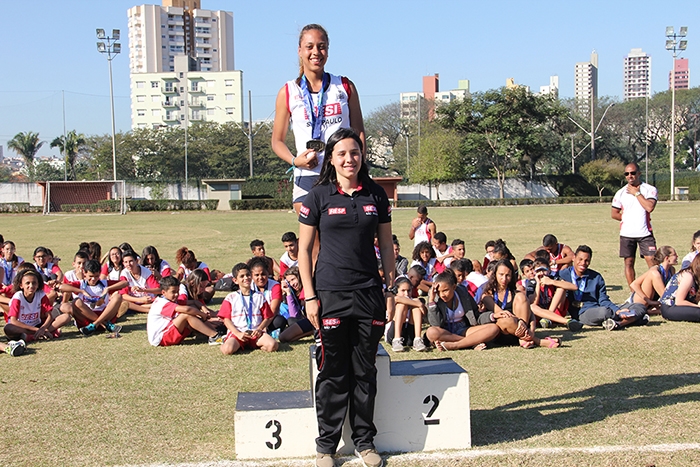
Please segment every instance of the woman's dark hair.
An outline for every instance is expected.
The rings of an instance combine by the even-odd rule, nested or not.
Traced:
[[[151,246],[149,245],[144,248],[141,255],[140,264],[144,266],[150,266],[146,263],[148,255],[154,255],[154,264],[150,265],[151,266],[158,271],[160,271],[162,261],[157,250],[155,246]]]
[[[108,271],[114,270],[121,271],[123,268],[123,264],[121,260],[123,256],[123,253],[121,249],[117,246],[112,246],[108,251],[106,258],[107,263],[108,267]],[[117,265],[116,264],[112,262],[110,254],[112,250],[116,250],[119,252],[120,260]]]
[[[89,249],[90,259],[100,260],[102,254],[102,250],[101,246],[98,242],[94,241],[90,242],[89,243]]]
[[[247,265],[250,271],[257,267],[261,267],[268,276],[270,275],[270,271],[268,270],[269,266],[268,262],[265,258],[259,257],[253,257],[248,261]]]
[[[691,243],[690,252],[695,251],[694,243],[696,239],[700,238],[700,229],[693,234],[693,237]]]
[[[456,287],[457,283],[456,275],[454,273],[451,269],[447,269],[439,274],[434,278],[434,283],[442,283],[447,285],[450,287]]]
[[[300,32],[299,37],[298,46],[301,47],[302,43],[302,39],[305,33],[311,30],[316,30],[320,32],[323,36],[325,40],[326,44],[326,49],[329,45],[329,37],[327,31],[322,26],[318,24],[312,23],[304,26]],[[303,64],[300,56],[299,61],[299,76],[297,82],[304,74]]]
[[[323,163],[318,180],[315,185],[321,185],[331,183],[337,183],[337,177],[335,169],[331,164],[334,146],[340,141],[348,138],[353,139],[358,145],[361,152],[363,148],[363,144],[359,136],[352,128],[341,128],[331,135],[326,143]],[[358,172],[358,180],[362,183],[370,182],[369,171],[367,164],[363,156],[361,160],[361,166]]]
[[[34,276],[37,280],[37,291],[43,290],[44,284],[44,280],[42,276],[39,272],[34,269],[23,269],[25,270],[18,271],[14,279],[13,284],[13,290],[16,294],[21,289],[22,278],[28,275]]]
[[[14,268],[18,267],[18,262],[19,260],[16,254],[17,253],[13,254],[13,255],[11,259],[13,269]],[[15,249],[16,249],[16,245],[13,241],[7,240],[9,241],[2,242],[1,246],[4,250],[5,245],[10,245]]]
[[[435,252],[432,246],[428,242],[424,241],[418,243],[414,248],[412,254],[412,261],[421,261],[420,252],[426,249],[430,251],[430,258],[435,258],[436,256]]]
[[[123,251],[121,252],[130,251],[135,252],[135,249],[127,242],[123,242],[123,243],[119,245],[119,248]]]
[[[516,272],[510,260],[505,258],[496,262],[494,268],[494,272],[489,279],[486,286],[486,290],[492,293],[496,292],[498,290],[497,273],[498,269],[502,266],[506,267],[510,270],[511,274],[511,280],[507,287],[507,288],[511,293],[515,293],[516,290],[517,276]],[[490,267],[493,262],[489,264],[489,268]]]
[[[39,246],[34,250],[33,257],[36,257],[39,253],[43,253],[43,254],[52,256],[47,248],[42,246]]]
[[[188,292],[189,297],[193,299],[200,299],[199,290],[200,284],[205,281],[209,281],[209,278],[204,270],[198,269],[194,269],[188,276],[185,281],[186,288]]]
[[[398,288],[401,284],[406,283],[408,284],[410,288],[412,288],[412,284],[408,278],[404,276],[401,276],[395,280],[393,288],[395,294],[398,289]]]
[[[502,259],[515,259],[511,252],[507,246],[505,241],[501,239],[495,240],[494,249],[492,254],[497,255]]]
[[[186,266],[193,263],[197,262],[196,256],[193,251],[188,249],[188,248],[183,246],[176,251],[176,263],[182,264]]]
[[[673,253],[674,249],[670,246],[665,246],[659,247],[653,257],[653,261],[656,265],[660,265],[666,257]]]

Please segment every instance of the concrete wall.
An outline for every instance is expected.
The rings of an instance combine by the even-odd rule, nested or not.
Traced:
[[[439,196],[435,186],[430,187],[426,185],[398,185],[398,196],[400,200],[438,200],[481,198],[499,198],[499,187],[496,179],[473,179],[461,183],[441,184],[439,188]],[[536,181],[532,182],[516,179],[506,179],[504,189],[504,198],[516,198],[539,197],[543,198],[556,197],[559,195],[554,188]]]
[[[32,206],[43,206],[43,190],[38,184],[32,183],[0,183],[0,202],[5,203],[28,203]]]

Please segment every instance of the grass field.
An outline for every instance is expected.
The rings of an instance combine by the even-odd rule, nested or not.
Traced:
[[[0,386],[3,396],[4,433],[0,457],[1,465],[109,465],[227,461],[235,459],[233,413],[238,392],[308,389],[308,340],[284,346],[275,354],[253,352],[224,358],[217,349],[192,340],[175,348],[151,348],[146,339],[145,316],[128,316],[121,339],[107,340],[102,335],[84,339],[70,326],[59,341],[34,344],[22,358],[0,357]],[[474,450],[505,450],[507,454],[470,457],[448,454],[434,458],[390,457],[388,466],[438,465],[531,466],[547,464],[603,466],[700,465],[700,449],[666,452],[643,449],[648,445],[697,442],[700,425],[700,326],[688,323],[668,323],[655,316],[649,326],[612,333],[592,328],[576,335],[557,329],[544,333],[564,337],[564,347],[556,350],[507,348],[450,353],[451,357],[470,372],[472,436]],[[126,240],[139,249],[152,243],[171,264],[176,249],[185,244],[213,268],[225,270],[250,256],[248,244],[254,238],[264,239],[270,256],[279,257],[283,251],[279,240],[283,232],[296,229],[296,216],[287,212],[180,212],[81,216],[0,216],[0,233],[17,244],[19,254],[27,258],[38,245],[48,246],[63,258],[62,269],[67,270],[79,242],[98,240],[105,250]],[[547,232],[573,247],[585,243],[594,248],[592,267],[604,275],[614,302],[626,299],[621,259],[617,258],[617,226],[607,205],[485,208],[432,208],[429,215],[449,238],[464,238],[468,257],[482,257],[485,241],[503,237],[518,258],[536,247]],[[653,216],[658,245],[670,244],[686,254],[692,233],[700,227],[699,203],[660,203]],[[394,210],[394,229],[404,246],[403,255],[410,256],[411,245],[407,233],[414,210]],[[588,448],[592,446],[640,446],[639,451],[568,451],[549,453],[519,450],[559,448]],[[436,358],[436,354],[407,352],[392,359]]]

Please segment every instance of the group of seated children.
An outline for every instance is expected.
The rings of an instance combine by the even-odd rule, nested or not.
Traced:
[[[156,347],[178,344],[194,331],[207,337],[211,345],[221,344],[222,353],[231,354],[242,348],[261,348],[267,351],[276,351],[277,341],[270,335],[278,335],[281,342],[290,342],[312,334],[314,328],[305,316],[303,291],[296,262],[298,247],[296,235],[290,231],[282,236],[285,252],[279,263],[265,255],[264,243],[258,239],[250,243],[252,258],[246,263],[236,264],[229,278],[230,290],[235,290],[225,298],[218,313],[207,307],[215,292],[215,284],[226,280],[226,276],[198,260],[192,250],[182,246],[175,254],[177,268],[171,268],[154,246],[147,246],[139,256],[128,243],[113,247],[101,259],[101,247],[97,242],[81,243],[73,259],[72,268],[64,273],[50,249],[41,246],[35,249],[32,263],[17,255],[15,244],[0,237],[2,252],[0,259],[0,303],[6,323],[3,329],[10,342],[0,344],[0,351],[16,356],[24,353],[28,341],[60,337],[60,328],[72,321],[85,337],[105,331],[118,336],[122,327],[115,322],[128,311],[148,313],[147,330],[149,342]],[[281,272],[281,282],[271,279]]]

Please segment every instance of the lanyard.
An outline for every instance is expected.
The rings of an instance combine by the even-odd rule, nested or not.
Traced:
[[[325,93],[325,88],[329,85],[330,78],[328,73],[324,73],[321,88],[318,94],[318,105],[314,108],[313,98],[309,90],[306,76],[302,76],[300,83],[300,87],[302,91],[302,98],[308,117],[311,121],[312,133],[312,139],[321,140],[321,134],[323,110],[323,100]]]
[[[584,276],[578,279],[572,266],[571,271],[571,277],[573,282],[578,286],[578,290],[574,292],[575,300],[580,302],[583,296],[583,293],[585,289],[587,280]]]
[[[505,310],[508,302],[508,294],[509,290],[507,289],[506,289],[502,303],[499,303],[498,292],[494,292],[494,300],[501,308],[501,309]]]
[[[658,267],[663,280],[663,283],[666,285],[670,277],[670,271],[666,271],[661,264]]]
[[[248,305],[248,311],[246,314],[246,318],[248,329],[251,329],[253,316],[253,300],[254,292],[251,288]],[[243,306],[244,313],[245,312],[246,306],[244,296],[241,291],[241,299]]]
[[[12,284],[13,278],[13,271],[12,262],[8,263],[7,261],[3,259],[3,268],[5,273],[4,278],[3,285],[8,285]]]

